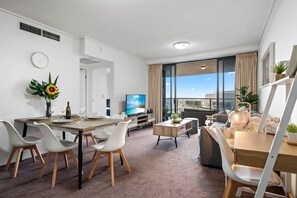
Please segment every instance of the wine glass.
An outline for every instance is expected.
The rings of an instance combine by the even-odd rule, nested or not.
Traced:
[[[65,117],[66,106],[62,106],[60,110],[60,111],[63,117],[64,115]]]
[[[85,107],[80,107],[80,109],[79,114],[81,118],[85,113],[86,110]]]
[[[51,106],[50,112],[51,112],[52,115],[55,111],[55,106]]]

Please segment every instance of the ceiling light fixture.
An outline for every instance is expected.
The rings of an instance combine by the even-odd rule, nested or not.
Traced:
[[[177,49],[184,49],[190,46],[190,43],[186,42],[177,42],[172,45]]]
[[[201,70],[205,70],[206,68],[206,66],[205,65],[201,65]]]

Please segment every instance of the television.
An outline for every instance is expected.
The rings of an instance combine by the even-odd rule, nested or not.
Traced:
[[[126,97],[126,115],[131,116],[129,115],[134,115],[142,113],[145,113],[146,96],[143,94],[127,94]]]

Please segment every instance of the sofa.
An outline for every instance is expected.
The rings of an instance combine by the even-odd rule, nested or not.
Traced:
[[[222,168],[221,154],[220,151],[218,143],[216,141],[211,134],[209,130],[210,126],[202,126],[200,132],[199,142],[200,148],[200,161],[202,165],[217,168]],[[265,122],[264,131],[266,133],[275,133],[279,123],[279,118],[275,117],[276,118],[268,117]],[[257,129],[260,121],[260,117],[258,116],[253,116],[245,128],[240,130],[243,131],[252,132],[256,132]],[[222,132],[224,135],[229,145],[232,147],[234,142],[233,140],[234,138],[234,133],[236,129],[224,127],[221,127]]]
[[[181,117],[184,118],[189,118],[189,117],[193,118],[197,118],[199,121],[199,126],[205,125],[204,124],[206,119],[206,115],[211,115],[217,112],[215,111],[204,111],[193,109],[189,109],[185,108],[184,111],[181,112]]]
[[[200,149],[200,161],[202,165],[217,168],[222,168],[222,163],[220,149],[218,144],[211,135],[207,131],[209,127],[205,126],[207,127],[202,126],[200,130],[200,137],[199,141]]]

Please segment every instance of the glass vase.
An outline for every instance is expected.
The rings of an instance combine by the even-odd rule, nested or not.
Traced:
[[[46,102],[46,117],[51,117],[51,102]]]

